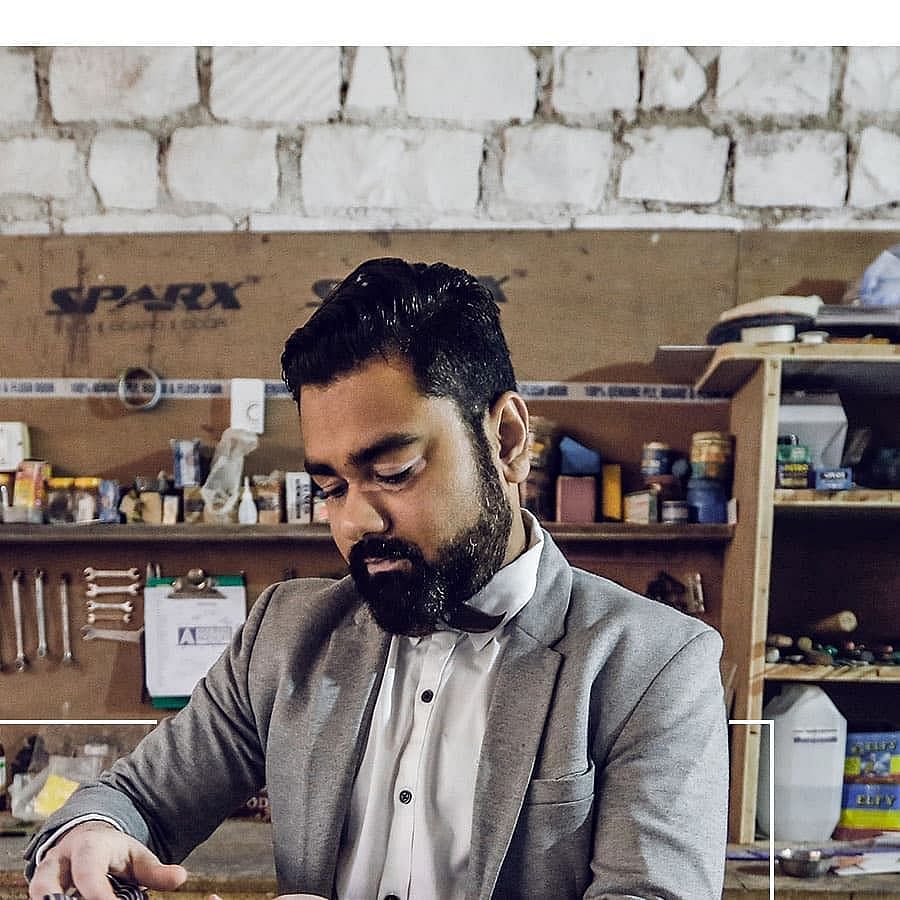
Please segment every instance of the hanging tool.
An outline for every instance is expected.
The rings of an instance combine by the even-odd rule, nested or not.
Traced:
[[[126,643],[139,643],[143,634],[144,629],[143,626],[138,629],[130,631],[126,630],[106,629],[96,628],[91,625],[86,625],[81,627],[81,632],[83,640],[93,640],[98,639],[109,640]]]
[[[44,586],[45,572],[39,568],[34,571],[35,584],[34,590],[38,637],[37,656],[40,658],[45,658],[48,652],[46,630],[46,622],[44,598]]]
[[[68,573],[63,573],[60,577],[59,588],[60,608],[63,648],[62,663],[66,665],[70,665],[74,663],[74,658],[71,649],[68,594],[69,578]]]
[[[83,571],[84,578],[89,582],[102,578],[124,578],[136,581],[140,579],[140,571],[135,567],[124,570],[110,570],[96,569],[92,567],[86,567]]]
[[[140,583],[134,583],[127,585],[113,585],[103,586],[93,583],[89,583],[85,590],[85,597],[92,598],[103,595],[127,594],[135,597],[140,589]]]
[[[25,574],[19,569],[13,571],[12,586],[11,584],[17,656],[15,662],[16,670],[23,673],[28,666],[28,661],[24,652],[23,622],[22,618],[21,597],[20,591],[21,587],[21,582]]]

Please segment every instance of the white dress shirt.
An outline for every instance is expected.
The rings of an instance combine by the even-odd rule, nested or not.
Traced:
[[[422,638],[393,636],[363,758],[355,780],[338,863],[336,886],[338,900],[447,900],[464,897],[468,862],[476,775],[489,705],[500,659],[509,637],[509,621],[524,607],[534,593],[543,538],[538,522],[524,510],[529,541],[526,551],[502,569],[469,603],[490,615],[504,613],[504,621],[489,633],[473,634],[447,629]]]

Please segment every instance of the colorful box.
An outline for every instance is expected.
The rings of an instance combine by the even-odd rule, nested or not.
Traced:
[[[844,773],[845,781],[859,781],[871,778],[893,778],[900,783],[900,730],[891,732],[851,732],[847,734],[847,744]]]

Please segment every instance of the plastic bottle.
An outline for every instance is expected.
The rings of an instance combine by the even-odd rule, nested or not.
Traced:
[[[762,726],[757,801],[757,822],[761,831],[779,841],[821,841],[829,838],[840,817],[846,738],[846,721],[823,690],[816,685],[790,684],[763,709],[763,719],[773,719],[774,724]],[[769,749],[774,747],[774,787],[769,784]],[[774,790],[774,822],[769,822],[769,799]]]
[[[240,524],[253,524],[257,522],[258,518],[258,511],[252,493],[249,481],[249,477],[245,476],[243,489],[238,510],[238,520]]]

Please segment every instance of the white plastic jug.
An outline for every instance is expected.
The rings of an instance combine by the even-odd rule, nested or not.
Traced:
[[[774,726],[762,726],[757,801],[757,821],[760,831],[780,841],[815,841],[828,839],[840,817],[846,738],[846,721],[824,691],[815,685],[789,684],[763,709],[763,719],[773,719]],[[769,752],[774,744],[774,822],[769,822]]]

